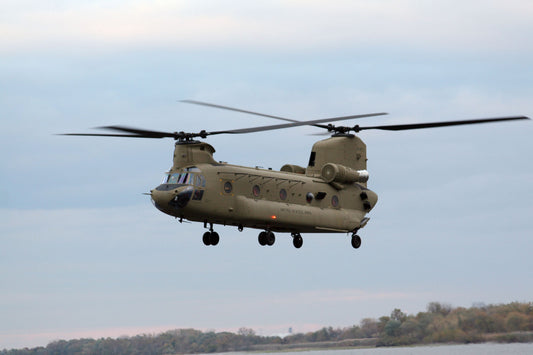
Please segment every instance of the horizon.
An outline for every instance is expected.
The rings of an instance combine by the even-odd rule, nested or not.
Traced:
[[[270,327],[270,330],[260,329],[259,330],[253,327],[237,327],[218,329],[206,328],[202,329],[183,327],[163,326],[144,329],[136,328],[106,329],[78,331],[71,333],[71,336],[54,338],[54,333],[35,334],[35,338],[47,338],[52,339],[46,344],[32,346],[27,348],[41,347],[45,347],[49,344],[58,341],[66,341],[84,339],[92,339],[96,340],[110,338],[114,339],[129,338],[140,336],[158,336],[170,332],[190,329],[200,331],[204,333],[218,333],[229,332],[234,334],[238,334],[240,329],[252,330],[255,335],[262,337],[279,337],[283,338],[291,335],[302,334],[319,331],[324,328],[343,329],[359,326],[364,319],[371,319],[375,321],[380,320],[377,318],[363,318],[357,323],[345,326],[323,325],[304,325],[300,331],[294,331],[292,326],[285,326],[286,332],[281,332],[282,327],[281,325]],[[448,304],[436,302],[444,306],[450,306],[452,311],[461,308],[467,309],[506,305],[507,304],[486,304],[482,303],[474,304],[469,307],[453,306]],[[419,311],[415,314],[406,314],[409,316],[414,316],[419,313],[426,313],[430,312],[427,308],[434,302],[430,302],[424,311]],[[61,332],[62,337],[69,333]],[[530,302],[517,302],[518,303],[532,303]],[[387,316],[387,314],[383,314],[382,317]]]

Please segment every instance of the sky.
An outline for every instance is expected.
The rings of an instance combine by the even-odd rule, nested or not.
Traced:
[[[0,25],[0,349],[39,346],[58,339],[153,334],[180,327],[220,331],[248,327],[263,335],[313,331],[325,326],[345,327],[390,313],[395,307],[414,315],[434,301],[465,307],[478,303],[533,302],[533,139],[533,122],[525,121],[398,132],[363,131],[360,135],[368,146],[369,187],[380,197],[367,226],[358,233],[364,242],[359,250],[352,249],[349,236],[342,234],[303,235],[304,247],[295,250],[288,234],[279,233],[274,247],[259,247],[256,231],[217,226],[222,241],[215,248],[202,245],[203,224],[179,222],[155,209],[144,193],[157,186],[172,163],[173,141],[57,136],[69,132],[93,132],[92,127],[117,124],[164,131],[189,131],[233,129],[280,123],[269,119],[180,103],[179,99],[195,99],[301,120],[385,111],[388,116],[366,118],[349,124],[375,125],[518,115],[533,116],[533,4],[528,0],[458,1],[379,0],[375,1],[126,1],[73,1],[1,0]],[[287,163],[305,166],[317,128],[298,127],[284,130],[236,136],[211,136],[207,141],[216,148],[215,159],[239,165],[279,168]]]

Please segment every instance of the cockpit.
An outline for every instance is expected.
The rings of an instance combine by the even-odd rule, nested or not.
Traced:
[[[206,184],[206,179],[201,170],[195,167],[190,167],[182,170],[180,173],[166,173],[162,182],[158,187],[151,191],[152,201],[157,208],[166,213],[172,214],[177,209],[181,209],[185,208],[190,200],[195,200],[200,201],[203,197]]]
[[[176,188],[176,185],[181,186],[187,185],[190,186],[194,186],[200,188],[205,188],[206,182],[205,177],[201,174],[201,170],[195,167],[186,168],[182,173],[167,173],[164,178],[160,187],[165,190]]]
[[[188,185],[192,185],[200,187],[205,187],[205,177],[202,175],[193,173],[185,172],[186,173],[181,173],[167,174],[164,179],[163,184],[171,184]]]

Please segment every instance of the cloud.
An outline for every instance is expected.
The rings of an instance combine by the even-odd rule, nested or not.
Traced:
[[[301,1],[257,3],[238,1],[209,2],[159,1],[70,2],[61,6],[44,6],[32,1],[19,5],[13,2],[5,7],[0,33],[0,42],[4,48],[56,47],[65,46],[163,46],[225,48],[242,47],[269,50],[276,48],[292,49],[377,47],[385,46],[441,50],[531,50],[528,35],[531,31],[530,19],[533,15],[533,5],[526,0],[477,2],[446,1],[427,3],[412,0],[352,1],[337,0],[332,2],[316,1]]]

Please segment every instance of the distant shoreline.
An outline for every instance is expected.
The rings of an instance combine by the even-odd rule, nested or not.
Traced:
[[[245,352],[293,352],[311,350],[332,350],[389,347],[454,345],[489,343],[533,343],[533,303],[522,303],[516,302],[498,305],[480,305],[469,308],[453,308],[449,305],[433,302],[427,305],[427,312],[420,312],[415,315],[407,315],[399,309],[394,309],[389,316],[383,316],[378,319],[368,318],[361,320],[360,324],[345,328],[325,327],[315,332],[293,334],[285,336],[258,336],[253,329],[240,328],[237,333],[225,332],[204,332],[193,329],[181,329],[171,330],[158,334],[147,334],[130,337],[90,339],[62,340],[51,342],[45,347],[15,350],[1,350],[0,355],[97,354],[129,355],[133,353],[148,354],[181,354],[204,353]]]
[[[364,338],[360,339],[350,339],[339,341],[313,342],[294,344],[281,344],[271,345],[273,344],[258,345],[247,351],[245,350],[241,352],[294,352],[320,350],[338,350],[361,349],[370,349],[380,347],[378,344],[379,338]],[[533,331],[523,331],[521,332],[515,332],[492,334],[487,334],[483,336],[483,340],[475,342],[475,344],[490,344],[533,343]],[[463,345],[474,344],[471,342],[453,342],[443,343],[438,342],[434,343],[415,343],[403,345],[382,346],[385,347],[411,347],[434,346]]]

